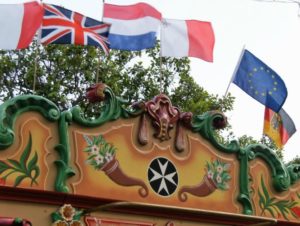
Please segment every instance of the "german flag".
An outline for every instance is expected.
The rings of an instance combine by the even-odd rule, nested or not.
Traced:
[[[282,149],[284,145],[288,140],[296,131],[296,129],[293,121],[286,112],[282,109],[277,113],[270,109],[266,107],[265,109],[264,122],[264,134],[268,136],[269,138],[273,140],[277,147]]]

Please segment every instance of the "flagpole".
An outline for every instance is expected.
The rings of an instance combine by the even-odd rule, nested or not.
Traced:
[[[102,17],[101,21],[103,22],[104,14],[104,10],[105,0],[102,0],[103,5],[102,8]]]
[[[101,59],[101,50],[99,50],[98,46],[97,48],[98,63],[97,67],[96,74],[95,82],[98,83],[99,79],[99,71]],[[103,5],[102,8],[102,16],[101,20],[103,23],[104,8],[105,0],[102,0]]]
[[[162,62],[162,50],[161,46],[162,36],[162,28],[163,24],[162,23],[164,22],[161,22],[160,25],[160,50],[159,54],[160,60],[160,93],[162,93],[162,88],[163,84],[162,81],[163,77]]]
[[[95,82],[98,83],[99,75],[100,60],[100,55],[99,51],[100,53],[99,48],[95,49],[97,50],[96,53],[97,51],[98,61],[97,67],[96,74]]]
[[[37,70],[38,56],[38,51],[39,53],[38,48],[39,48],[38,46],[38,42],[36,48],[35,53],[35,57],[34,68],[33,83],[33,93],[35,93],[36,85]]]
[[[244,44],[242,50],[238,59],[238,61],[236,65],[230,80],[227,87],[226,91],[224,95],[224,98],[227,96],[229,88],[235,76],[240,64],[245,51],[245,46]]]
[[[37,44],[35,52],[35,57],[34,68],[33,83],[33,93],[35,93],[36,85],[37,69],[38,58],[39,52],[39,43],[40,45],[39,40],[40,40],[39,38],[41,34],[41,26],[38,32],[38,37]],[[40,4],[43,5],[43,0],[40,0]]]

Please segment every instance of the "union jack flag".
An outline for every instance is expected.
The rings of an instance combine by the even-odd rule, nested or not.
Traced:
[[[107,35],[108,36],[110,25],[90,18],[56,5],[43,4],[44,6],[44,14],[41,31],[41,43],[45,45],[50,44],[64,44],[87,45],[100,46],[107,55],[109,51]]]

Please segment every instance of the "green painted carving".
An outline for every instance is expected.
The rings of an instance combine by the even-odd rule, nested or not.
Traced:
[[[76,174],[70,166],[70,148],[68,132],[68,128],[69,124],[72,120],[72,114],[69,112],[64,111],[66,112],[62,112],[61,116],[58,122],[58,126],[59,138],[60,144],[59,144],[55,146],[55,150],[59,153],[60,159],[55,161],[58,171],[56,179],[55,186],[56,191],[65,192],[69,192],[69,188],[66,184],[66,180],[70,177],[74,176]]]
[[[291,215],[297,219],[298,219],[298,217],[295,210],[294,209],[296,208],[297,202],[292,200],[278,200],[274,197],[270,196],[266,187],[262,175],[261,178],[261,189],[258,190],[259,198],[259,206],[261,209],[261,211],[259,215],[264,216],[265,216],[267,212],[272,215],[273,218],[277,218],[281,216],[282,216],[287,220],[289,220],[288,215]],[[275,216],[276,212],[278,216]]]
[[[296,183],[300,178],[300,165],[298,164],[291,164],[287,166],[287,169],[290,176],[291,182],[292,185]]]
[[[221,112],[215,111],[209,111],[211,112],[207,112],[202,115],[198,115],[193,117],[192,124],[192,131],[195,132],[199,133],[201,136],[210,141],[213,146],[219,150],[224,152],[227,153],[235,153],[239,151],[240,147],[237,141],[233,140],[230,144],[225,146],[219,142],[215,136],[215,134],[214,130],[219,129],[221,129],[225,127],[227,123],[227,120],[225,116]]]
[[[7,159],[7,161],[1,161],[0,159],[0,166],[1,184],[5,184],[6,179],[11,175],[13,174],[17,174],[18,175],[14,183],[14,187],[16,187],[25,179],[30,179],[31,181],[31,186],[33,186],[33,184],[38,184],[36,180],[40,173],[40,170],[37,164],[38,160],[38,155],[36,151],[34,155],[29,161],[29,157],[31,153],[32,149],[32,139],[31,134],[30,134],[28,142],[21,156],[19,162],[14,159]]]
[[[144,107],[138,104],[133,107],[127,107],[131,104],[129,102],[119,97],[115,96],[112,90],[108,86],[104,85],[103,88],[103,105],[100,110],[101,114],[98,118],[91,120],[84,117],[81,108],[77,106],[71,109],[72,117],[73,117],[73,121],[81,125],[89,127],[96,127],[101,125],[109,121],[116,120],[120,118],[126,118],[133,117],[139,115],[144,111]]]
[[[57,121],[60,116],[60,112],[56,105],[52,102],[43,97],[31,95],[22,95],[24,96],[19,96],[11,99],[0,105],[0,150],[9,147],[14,141],[14,134],[13,130],[14,124],[16,119],[21,113],[31,111],[36,111],[40,113],[47,119],[50,121]]]
[[[238,154],[238,159],[240,162],[239,181],[239,186],[240,192],[238,197],[238,201],[243,205],[243,213],[248,215],[252,215],[253,214],[253,210],[252,203],[250,195],[250,191],[249,180],[250,182],[249,173],[249,166],[248,162],[250,158],[251,157],[249,157],[251,153],[247,150],[243,149],[240,149],[240,151]]]
[[[290,187],[291,183],[290,177],[287,169],[285,165],[282,163],[273,150],[264,145],[258,144],[254,144],[250,145],[246,148],[250,155],[249,156],[250,160],[254,159],[258,157],[262,158],[267,164],[269,167],[271,171],[272,179],[274,188],[279,192],[284,191],[285,191]]]

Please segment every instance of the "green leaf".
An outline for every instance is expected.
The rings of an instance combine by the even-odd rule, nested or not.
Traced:
[[[28,176],[25,175],[21,175],[17,177],[15,181],[13,186],[16,187]]]
[[[282,209],[281,214],[282,212],[283,217],[287,220],[289,220],[287,215],[288,211],[286,209]]]
[[[73,219],[74,220],[78,220],[79,221],[83,214],[83,211],[76,211],[74,216]]]
[[[267,201],[267,205],[274,205],[274,201],[276,201],[276,198],[272,197],[274,198],[272,198],[268,200]]]
[[[266,210],[271,214],[274,219],[275,217],[275,215],[273,211],[270,207],[266,207]]]
[[[33,157],[29,162],[27,168],[30,173],[32,169],[32,167],[36,166],[38,158],[38,155],[36,151]]]
[[[266,202],[265,198],[262,194],[260,190],[261,189],[258,189],[259,199],[262,204],[262,208],[263,206],[262,210],[264,208],[266,207]]]
[[[31,151],[32,141],[32,137],[30,132],[29,134],[29,139],[27,144],[20,158],[21,168],[22,166],[23,171],[26,171],[26,163],[29,157]]]
[[[60,213],[59,212],[55,212],[51,214],[52,221],[55,222],[59,220],[62,220],[63,219]]]
[[[83,135],[84,138],[88,145],[93,145],[93,142],[87,135]]]
[[[22,167],[20,163],[17,161],[12,159],[8,159],[8,162],[13,165],[14,169],[15,169],[20,172],[24,172]]]
[[[36,183],[37,184],[36,180],[40,174],[40,170],[38,166],[34,166],[31,172],[32,175],[32,172],[35,172],[35,174],[32,178],[31,185],[32,187],[33,183]]]
[[[300,217],[298,215],[293,212],[295,211],[290,210],[290,212],[294,218],[298,219]]]
[[[264,183],[263,177],[261,175],[261,184],[265,198],[266,198],[266,202],[268,202],[270,199],[270,197],[266,187]]]
[[[8,169],[10,169],[10,166],[9,166],[4,162],[0,160],[0,174],[7,170]]]
[[[264,204],[262,200],[260,198],[259,201],[259,205],[262,210],[264,209]]]

